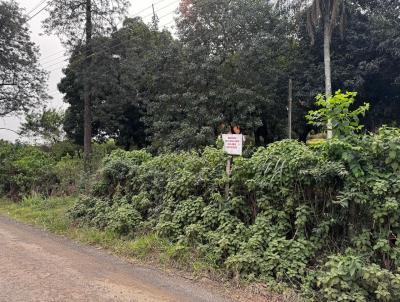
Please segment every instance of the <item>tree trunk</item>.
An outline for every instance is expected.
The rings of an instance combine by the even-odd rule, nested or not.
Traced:
[[[331,28],[330,19],[327,15],[324,19],[324,58],[325,80],[325,93],[326,99],[328,99],[332,97],[332,84],[331,61]],[[331,120],[328,120],[327,129],[327,138],[330,139],[333,137],[332,122]]]
[[[92,50],[91,46],[92,34],[92,0],[86,0],[86,51],[85,55],[86,71],[86,76],[84,88],[84,150],[85,164],[85,168],[88,169],[90,163],[90,159],[92,151],[91,138],[92,140],[92,104],[91,100],[90,77],[90,70]]]

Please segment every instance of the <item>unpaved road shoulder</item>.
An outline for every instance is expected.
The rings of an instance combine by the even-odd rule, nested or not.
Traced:
[[[171,277],[158,270],[131,264],[117,257],[110,255],[103,251],[90,247],[82,246],[63,238],[11,220],[0,215],[0,302],[48,302],[69,301],[101,302],[106,301],[159,302],[229,302],[234,301],[208,289],[203,288],[189,280],[179,277]]]

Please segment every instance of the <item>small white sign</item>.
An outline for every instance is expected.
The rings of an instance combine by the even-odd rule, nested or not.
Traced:
[[[242,155],[243,143],[243,135],[241,134],[224,134],[223,133],[222,138],[224,142],[224,150],[227,154],[232,155]]]

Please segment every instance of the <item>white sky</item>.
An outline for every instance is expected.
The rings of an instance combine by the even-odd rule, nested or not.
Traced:
[[[57,85],[62,77],[62,68],[66,66],[64,54],[64,49],[56,36],[51,36],[43,35],[43,31],[41,27],[41,22],[46,16],[47,12],[43,11],[29,21],[31,32],[31,39],[39,46],[41,55],[40,62],[44,69],[49,72],[48,93],[54,98],[49,102],[48,107],[61,108],[67,107],[62,100],[62,96],[57,89]],[[160,20],[159,24],[160,28],[166,27],[171,29],[174,25],[173,19],[180,0],[131,0],[131,6],[129,12],[129,16],[141,16],[145,22],[150,22],[152,14],[151,4],[154,3],[157,14]],[[14,130],[18,130],[20,122],[20,118],[16,117],[7,117],[5,118],[0,118],[0,128],[5,127]],[[29,12],[41,2],[40,0],[17,0],[21,8],[25,8],[25,13]],[[4,139],[14,141],[19,137],[12,132],[4,130],[0,130],[0,139]],[[46,4],[43,4],[29,15],[32,16],[40,10]]]

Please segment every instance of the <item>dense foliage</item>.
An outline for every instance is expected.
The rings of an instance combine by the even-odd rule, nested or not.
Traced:
[[[14,144],[0,140],[0,196],[6,196],[17,201],[26,196],[38,194],[44,196],[48,196],[60,194],[74,194],[84,189],[89,176],[83,173],[83,158],[81,148],[67,141],[54,143],[51,147],[45,146],[36,146],[25,144],[18,142]],[[95,143],[94,147],[92,167],[94,170],[98,168],[102,159],[116,148],[115,143],[111,141],[101,145]]]
[[[308,123],[323,129],[325,129],[329,123],[335,137],[345,137],[353,134],[363,129],[365,125],[360,125],[360,118],[364,117],[366,112],[369,110],[369,104],[365,103],[365,104],[353,110],[351,108],[355,101],[357,93],[353,92],[342,93],[339,89],[332,97],[327,97],[324,95],[317,95],[315,104],[320,108],[318,110],[310,111],[306,117]]]
[[[311,128],[304,120],[304,115],[314,108],[314,96],[324,90],[324,70],[322,25],[316,22],[313,36],[315,40],[313,46],[307,27],[307,13],[301,10],[294,16],[291,11],[279,10],[270,1],[235,1],[194,0],[181,2],[177,23],[176,37],[172,36],[167,30],[143,23],[139,18],[127,19],[121,28],[110,36],[98,37],[93,42],[94,55],[91,70],[93,93],[93,137],[100,141],[107,137],[112,137],[121,145],[128,149],[148,146],[151,151],[188,150],[209,145],[232,125],[239,124],[246,135],[251,136],[257,145],[263,145],[287,137],[287,95],[289,78],[293,78],[293,137],[304,141]],[[382,124],[395,125],[399,122],[399,94],[398,76],[399,56],[396,43],[400,31],[397,17],[400,9],[396,1],[385,0],[379,1],[345,1],[345,9],[336,20],[345,26],[344,30],[335,29],[332,34],[331,49],[333,91],[359,91],[354,107],[370,102],[371,110],[364,119],[367,130],[377,130]],[[83,49],[78,48],[73,54],[60,87],[70,108],[67,113],[65,128],[69,137],[81,144],[83,140],[83,105],[82,100],[84,72],[80,63]]]
[[[400,6],[397,1],[381,0],[278,1],[250,0],[184,0],[180,1],[176,35],[158,28],[156,15],[149,26],[139,18],[126,18],[119,29],[115,28],[116,17],[124,12],[129,2],[125,0],[79,1],[62,2],[51,0],[48,9],[50,16],[44,23],[47,31],[58,33],[69,47],[71,56],[59,88],[69,106],[65,114],[52,110],[29,114],[21,132],[38,136],[49,145],[38,146],[0,141],[0,194],[19,201],[25,195],[82,194],[68,213],[75,225],[90,226],[126,238],[147,235],[157,237],[196,254],[215,268],[225,270],[234,278],[285,284],[301,292],[306,300],[315,301],[395,302],[400,300],[400,169],[400,129],[381,125],[399,123]],[[26,23],[14,2],[0,1],[0,66],[0,116],[32,109],[45,98],[43,82],[44,75],[37,66],[37,50],[29,40]],[[229,158],[221,149],[213,147],[221,134],[231,130],[238,125],[247,137],[245,156],[233,158],[233,172],[227,177],[225,166]],[[318,140],[312,147],[303,143],[311,129],[304,118],[307,111],[309,124],[321,128],[333,126],[335,137],[329,141]],[[280,140],[287,136],[287,82],[293,78],[293,137],[300,140]],[[90,167],[83,172],[84,160],[79,145],[91,143],[91,137],[103,144],[95,144]],[[324,88],[324,78],[329,80],[337,93],[331,97],[331,92],[313,97]],[[363,129],[361,122],[374,133],[355,134]],[[293,11],[287,3],[300,3]],[[129,150],[146,148],[139,151],[120,150],[117,145]],[[63,129],[70,140],[64,141]],[[85,44],[80,38],[86,32]],[[340,24],[343,30],[334,30]]]
[[[47,97],[46,91],[46,82],[47,76],[40,67],[38,61],[39,55],[39,51],[35,44],[31,41],[29,29],[26,23],[26,19],[16,1],[6,1],[2,0],[0,3],[0,118],[9,115],[16,114],[20,114],[38,106],[45,101]]]
[[[12,144],[0,141],[0,191],[1,195],[6,194],[13,198],[18,198],[25,194],[29,194],[33,191],[40,193],[48,194],[51,193],[54,174],[53,169],[56,162],[49,155],[35,147],[18,144]]]
[[[21,125],[20,130],[20,134],[31,139],[33,138],[38,140],[49,144],[53,144],[64,140],[63,124],[64,122],[64,112],[54,109],[48,109],[44,108],[41,112],[33,112],[26,115],[25,120]]]
[[[285,282],[302,290],[305,296],[316,301],[399,301],[400,277],[398,272],[400,257],[397,236],[400,231],[399,217],[400,171],[399,128],[382,128],[378,133],[338,140],[311,147],[295,141],[281,141],[259,149],[250,158],[235,158],[231,179],[225,175],[226,156],[220,150],[208,147],[201,153],[181,153],[153,156],[144,151],[116,151],[104,160],[89,195],[83,196],[70,212],[71,217],[82,224],[112,230],[124,236],[155,232],[161,236],[198,251],[214,266],[227,269],[235,276],[241,276],[250,280],[258,279]]]

